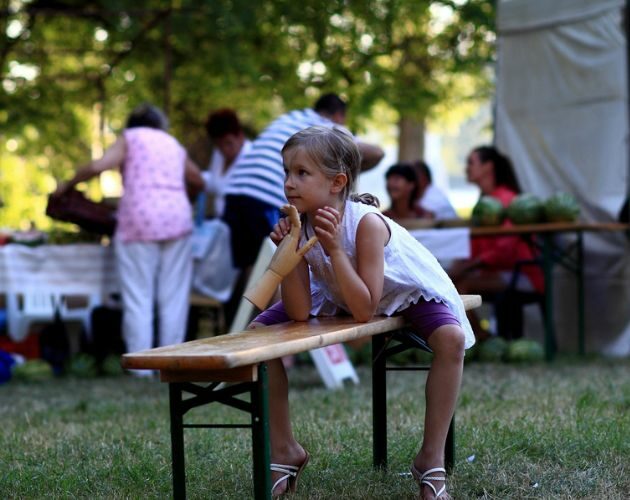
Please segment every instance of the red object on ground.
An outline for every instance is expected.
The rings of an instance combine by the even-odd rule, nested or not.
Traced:
[[[15,342],[5,335],[0,335],[0,348],[8,353],[19,354],[23,356],[27,359],[39,359],[40,357],[39,335],[35,333],[30,333],[22,342]]]

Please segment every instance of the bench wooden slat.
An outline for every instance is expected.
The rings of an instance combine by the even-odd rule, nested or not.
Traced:
[[[307,322],[292,322],[246,331],[188,342],[124,355],[122,359],[122,367],[129,369],[152,369],[170,371],[180,371],[199,370],[204,371],[223,370],[250,365],[326,346],[395,330],[404,327],[403,317],[377,317],[366,323],[358,323],[351,317],[313,318]],[[474,296],[461,296],[467,310],[481,305],[481,297]]]
[[[305,322],[292,322],[246,331],[188,342],[124,355],[122,362],[123,367],[133,369],[188,370],[219,370],[254,364],[284,356],[298,353],[362,337],[374,335],[404,327],[404,321],[401,317],[375,318],[369,322],[358,325],[352,317],[332,318],[315,318]]]

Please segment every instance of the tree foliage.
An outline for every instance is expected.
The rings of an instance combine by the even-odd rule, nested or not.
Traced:
[[[203,144],[203,122],[210,109],[227,106],[237,109],[247,123],[258,129],[287,108],[309,106],[322,91],[337,91],[350,100],[350,126],[361,128],[376,103],[389,105],[401,115],[424,119],[439,104],[462,96],[462,86],[452,85],[458,75],[466,74],[472,83],[463,90],[469,97],[488,88],[487,65],[493,54],[493,0],[369,0],[358,2],[343,0],[277,0],[271,1],[227,0],[0,0],[0,175],[0,195],[6,202],[0,214],[0,225],[22,221],[29,209],[15,207],[18,189],[29,200],[46,195],[55,178],[68,177],[77,164],[85,162],[123,128],[126,115],[137,103],[148,100],[168,109],[173,131],[186,145]],[[18,164],[27,165],[22,175],[43,177],[38,182],[18,182]],[[40,212],[29,215],[39,223],[46,223]]]

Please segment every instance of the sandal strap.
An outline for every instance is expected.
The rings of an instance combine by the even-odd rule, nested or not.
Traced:
[[[440,498],[446,491],[446,486],[444,483],[439,490],[436,487],[431,481],[437,481],[446,482],[446,471],[443,467],[432,468],[425,471],[421,474],[417,470],[413,465],[412,468],[412,473],[416,473],[420,476],[418,481],[420,485],[425,485],[429,487],[433,492],[435,498]],[[433,473],[441,473],[445,476],[432,476]],[[418,480],[417,475],[415,480]]]
[[[445,476],[435,477],[427,477],[431,474],[436,472],[446,474],[446,470],[442,467],[438,467],[436,468],[429,469],[423,472],[420,479],[421,481],[425,479],[425,478],[435,480],[440,480],[444,481],[446,480]]]
[[[271,463],[270,466],[270,470],[274,472],[278,472],[292,476],[296,476],[299,469],[298,466],[279,464],[275,464]]]
[[[272,472],[278,472],[283,474],[280,478],[276,480],[272,486],[271,491],[272,495],[278,485],[284,481],[288,480],[292,477],[296,477],[299,469],[300,468],[292,465],[276,464],[273,463],[269,465]]]
[[[420,482],[423,485],[429,486],[433,492],[435,497],[435,498],[439,498],[444,492],[445,494],[446,487],[444,484],[438,491],[437,489],[432,483],[426,480],[424,480]]]

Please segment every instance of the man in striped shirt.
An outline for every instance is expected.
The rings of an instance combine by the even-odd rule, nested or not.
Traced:
[[[254,263],[262,242],[269,234],[280,215],[279,208],[287,202],[284,192],[284,171],[281,150],[287,140],[295,133],[311,126],[327,126],[344,125],[346,116],[346,103],[335,94],[326,94],[317,101],[313,109],[294,110],[282,115],[271,123],[253,142],[248,153],[244,155],[232,166],[233,172],[224,189],[226,200],[225,210],[223,218],[230,228],[232,252],[235,267],[246,269]],[[383,158],[383,150],[377,146],[356,141],[362,156],[362,169],[366,170],[375,166]]]

